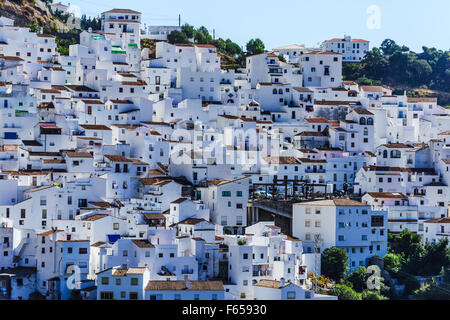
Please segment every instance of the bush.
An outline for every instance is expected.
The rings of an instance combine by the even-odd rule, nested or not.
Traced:
[[[339,300],[362,300],[362,296],[350,287],[346,285],[342,284],[338,284],[333,288],[332,293],[333,295],[337,296]]]
[[[362,300],[389,300],[389,298],[385,296],[382,295],[379,291],[373,290],[364,290],[362,293]]]

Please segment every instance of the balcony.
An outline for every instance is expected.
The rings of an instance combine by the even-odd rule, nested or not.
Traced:
[[[253,277],[262,277],[271,276],[271,271],[268,264],[263,264],[261,265],[253,265],[253,268],[252,273]]]
[[[305,173],[325,173],[325,169],[305,169]]]
[[[252,276],[253,274],[253,278],[254,277],[271,276],[271,272],[268,270],[264,271],[258,270],[260,271],[253,271]]]
[[[193,274],[193,269],[182,269],[181,272],[181,274],[185,275],[186,274]]]

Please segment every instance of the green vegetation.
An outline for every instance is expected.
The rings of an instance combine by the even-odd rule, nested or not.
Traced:
[[[168,42],[172,44],[178,44],[185,43],[189,43],[189,40],[185,33],[181,32],[177,30],[173,30],[168,36]]]
[[[246,48],[248,53],[253,54],[259,54],[264,52],[265,46],[263,42],[258,38],[254,39],[252,39],[247,43]]]
[[[450,251],[447,247],[448,243],[448,239],[445,239],[438,242],[422,245],[420,236],[411,232],[407,228],[398,235],[394,237],[390,233],[388,238],[390,246],[390,255],[383,259],[389,263],[385,268],[390,268],[392,272],[403,272],[418,276],[425,276],[423,277],[439,275],[442,269],[447,269],[450,265]]]
[[[173,30],[168,36],[168,42],[173,44],[178,43],[189,43],[192,38],[196,44],[210,44],[215,46],[220,53],[226,54],[235,57],[241,53],[241,49],[240,46],[228,39],[225,40],[221,38],[217,39],[213,39],[206,27],[202,26],[197,29],[190,25],[186,24],[181,27],[181,31]]]
[[[61,11],[57,10],[54,13],[49,7],[51,14],[52,12],[53,17],[59,20],[64,23],[67,23],[68,19],[69,19],[70,15],[69,13],[63,14]]]
[[[406,286],[403,294],[404,298],[413,295],[414,299],[427,299],[426,296],[435,296],[441,294],[441,299],[446,297],[445,291],[449,285],[447,280],[447,284],[439,285],[436,282],[421,288],[416,278],[419,276],[427,278],[441,275],[447,278],[450,265],[450,251],[447,246],[449,244],[447,239],[434,243],[422,245],[420,236],[411,232],[407,228],[398,235],[394,236],[388,233],[389,253],[383,257],[384,269],[387,273],[389,277],[397,279],[398,283]],[[388,293],[392,296],[394,294]]]
[[[353,80],[359,83],[366,84],[386,84],[394,86],[427,88],[435,90],[450,91],[450,51],[438,50],[435,48],[422,47],[423,52],[419,53],[415,53],[405,46],[401,46],[391,39],[387,39],[382,42],[379,48],[376,47],[366,53],[366,55],[360,63],[343,63],[343,75],[345,80]]]
[[[69,55],[69,46],[77,43],[76,39],[72,37],[71,39],[64,39],[57,37],[56,36],[55,42],[56,40],[57,50],[61,55]]]
[[[370,281],[371,274],[365,267],[361,266],[355,270],[342,282],[353,290],[357,293],[361,295],[361,300],[386,300],[390,299],[386,296],[390,294],[390,288],[384,283],[384,279],[382,278],[379,279],[380,283],[379,282],[380,288],[378,289],[368,289],[368,281]]]
[[[442,285],[438,285],[436,281],[434,281],[430,284],[428,284],[415,291],[414,290],[414,294],[413,298],[416,300],[450,300],[450,284],[448,283]]]
[[[223,38],[213,39],[206,27],[202,26],[197,29],[190,25],[186,24],[181,27],[181,31],[173,30],[168,36],[168,42],[172,44],[181,43],[191,43],[192,39],[194,44],[207,44],[214,45],[221,56],[222,64],[222,69],[234,69],[245,66],[245,60],[246,54],[255,54],[264,52],[264,43],[259,39],[251,39],[246,46],[247,53],[243,52],[240,46],[229,39],[221,39]]]
[[[96,17],[92,18],[91,17],[87,18],[86,15],[83,14],[80,20],[80,24],[81,30],[87,30],[90,28],[92,28],[92,30],[100,30],[101,28],[101,21],[100,17]]]
[[[361,294],[359,293],[358,293],[349,286],[344,284],[338,284],[332,289],[332,294],[337,296],[339,300],[362,300]]]
[[[348,256],[345,250],[335,247],[330,248],[326,249],[322,252],[321,259],[321,274],[335,281],[336,283],[343,279],[348,271]]]
[[[39,32],[40,27],[35,23],[31,23],[25,26],[30,29],[31,32],[35,32],[35,33]]]

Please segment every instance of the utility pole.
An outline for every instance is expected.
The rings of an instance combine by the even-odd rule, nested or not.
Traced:
[[[213,40],[215,40],[215,29],[213,29]]]
[[[179,14],[179,20],[178,18],[179,22],[179,27],[181,27],[181,14]]]

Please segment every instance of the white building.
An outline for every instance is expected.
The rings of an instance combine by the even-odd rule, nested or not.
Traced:
[[[376,254],[383,257],[387,252],[387,211],[373,211],[371,206],[355,201],[347,199],[335,199],[333,200],[322,200],[295,204],[293,208],[293,235],[313,246],[318,242],[321,252],[326,249],[335,246],[346,250],[349,257],[349,265],[351,271],[360,266],[366,266],[366,260]]]
[[[350,35],[345,35],[344,38],[335,38],[327,40],[322,43],[322,48],[326,51],[341,53],[343,62],[360,62],[364,57],[366,53],[370,50],[369,45],[369,41],[361,39],[352,39]]]

